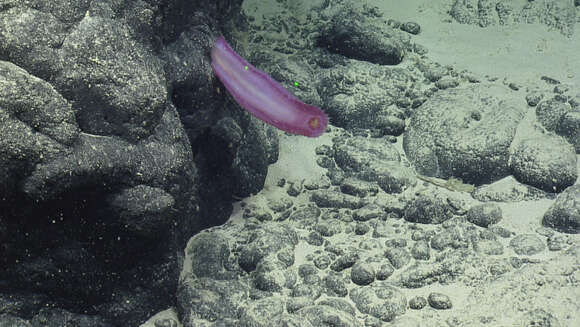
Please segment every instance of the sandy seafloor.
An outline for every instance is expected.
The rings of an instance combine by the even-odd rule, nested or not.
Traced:
[[[516,83],[524,88],[541,84],[540,76],[547,75],[569,85],[580,86],[580,24],[576,24],[576,32],[570,36],[565,36],[557,30],[541,24],[528,24],[482,27],[455,23],[447,12],[452,1],[414,0],[368,0],[368,5],[380,7],[386,18],[391,17],[400,21],[413,21],[421,25],[421,34],[412,37],[413,42],[420,44],[427,48],[430,59],[443,65],[452,65],[457,71],[468,70],[482,76],[489,76]],[[560,326],[580,326],[580,268],[575,263],[558,261],[560,252],[545,251],[539,254],[531,256],[530,260],[536,260],[541,264],[524,267],[518,272],[493,280],[486,281],[476,289],[465,286],[467,282],[442,285],[437,283],[418,289],[403,289],[408,299],[416,295],[424,296],[430,292],[440,292],[448,295],[453,303],[453,308],[449,310],[435,310],[428,308],[421,310],[407,310],[404,316],[419,321],[419,326],[450,326],[448,318],[454,316],[470,317],[493,316],[501,326],[520,326],[514,318],[522,303],[533,304],[536,308],[545,310],[558,318]],[[327,171],[316,164],[315,147],[325,144],[331,146],[334,133],[327,133],[316,139],[280,134],[280,159],[269,168],[265,187],[260,193],[236,203],[231,221],[243,220],[241,203],[263,205],[268,199],[285,196],[285,190],[276,185],[281,178],[291,182],[318,178]],[[535,233],[541,226],[542,215],[554,200],[543,199],[499,204],[503,211],[503,218],[499,225],[520,234]],[[244,3],[246,15],[256,17],[258,24],[260,15],[276,12],[280,6],[273,0],[249,0]],[[553,285],[545,280],[562,278],[572,281],[566,287],[550,288],[541,285]],[[570,244],[580,244],[580,235],[566,234]],[[293,198],[297,206],[300,201],[309,202],[308,197]],[[306,262],[304,257],[297,255],[295,265]],[[472,326],[491,326],[480,321],[474,321]],[[514,252],[507,248],[503,257],[509,257]],[[558,266],[561,262],[563,270],[569,270],[572,265],[573,271],[560,271]],[[542,326],[553,326],[546,322]]]

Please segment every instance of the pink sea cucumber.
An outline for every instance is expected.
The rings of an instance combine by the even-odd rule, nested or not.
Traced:
[[[313,137],[319,136],[325,131],[328,121],[326,114],[318,107],[304,103],[267,74],[251,65],[234,51],[221,35],[216,41],[212,49],[211,54],[213,71],[236,101],[251,114],[267,123],[287,132]]]

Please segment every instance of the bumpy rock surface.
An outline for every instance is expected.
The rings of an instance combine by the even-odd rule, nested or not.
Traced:
[[[434,326],[450,318],[460,326],[469,326],[474,315],[498,325],[506,321],[527,323],[544,319],[564,325],[578,318],[559,314],[558,304],[567,312],[578,309],[578,291],[574,281],[568,279],[568,273],[578,275],[578,240],[533,224],[513,221],[527,218],[506,211],[506,203],[520,200],[521,188],[505,189],[495,203],[479,202],[463,192],[451,190],[429,182],[406,182],[400,191],[392,193],[377,185],[384,175],[397,174],[395,169],[405,169],[398,151],[383,139],[335,136],[332,147],[323,146],[316,150],[329,176],[342,176],[327,183],[301,182],[310,187],[292,193],[294,182],[278,184],[278,188],[243,201],[240,210],[228,224],[209,229],[191,239],[186,250],[186,261],[178,294],[178,308],[185,326],[219,326],[225,324],[249,326],[283,326],[292,322],[302,326],[318,326],[331,323],[348,326],[380,325],[387,322],[396,326]],[[561,217],[562,213],[574,215],[573,199],[576,186],[560,194],[546,215]],[[372,168],[381,163],[390,163],[391,171],[387,173]],[[374,192],[352,191],[355,185],[364,190],[373,189],[368,184],[375,184]],[[534,198],[551,198],[536,188]],[[533,229],[519,230],[511,226],[534,225]],[[549,298],[550,309],[536,310]],[[501,316],[488,314],[509,306]],[[524,303],[520,298],[522,288],[526,290]],[[538,283],[547,283],[548,287],[537,287]],[[564,220],[554,223],[570,226]],[[485,309],[476,306],[481,300]],[[370,174],[378,178],[365,180]]]
[[[210,67],[205,59],[215,36],[212,27],[238,14],[241,1],[217,1],[206,7],[191,1],[9,1],[0,5],[0,325],[91,326],[135,326],[173,302],[186,241],[195,233],[208,225],[223,222],[231,211],[231,195],[245,196],[262,188],[268,165],[277,159],[277,139],[275,134],[254,121],[215,91]],[[213,22],[209,17],[219,10],[221,18]]]
[[[554,204],[548,209],[543,218],[543,224],[561,231],[569,233],[580,233],[580,185],[574,185],[559,195]]]
[[[459,89],[451,89],[440,91],[414,113],[404,137],[404,146],[407,156],[414,164],[418,172],[424,175],[446,178],[457,176],[470,183],[486,183],[510,175],[508,163],[510,146],[514,138],[518,124],[524,116],[528,106],[523,100],[509,95],[514,91],[507,88],[495,85],[482,85]]]
[[[509,2],[493,0],[455,0],[449,14],[457,21],[461,23],[477,25],[483,27],[494,25],[512,25],[518,23],[541,23],[559,30],[562,34],[570,36],[574,33],[574,26],[576,22],[576,15],[578,4],[577,0],[555,0],[516,2]]]

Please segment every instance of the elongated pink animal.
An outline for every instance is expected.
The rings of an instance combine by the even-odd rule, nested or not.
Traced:
[[[215,74],[220,80],[235,100],[244,108],[256,117],[286,132],[313,137],[321,136],[328,124],[328,116],[318,107],[304,103],[267,74],[251,65],[234,51],[221,35],[216,41],[211,52],[211,65]]]

